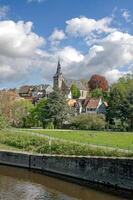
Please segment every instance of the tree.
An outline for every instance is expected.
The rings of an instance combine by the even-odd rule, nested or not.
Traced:
[[[44,107],[45,119],[46,122],[53,122],[55,128],[60,128],[65,121],[70,117],[71,110],[67,103],[67,102],[64,96],[58,88],[54,88],[54,90],[48,98],[47,101],[46,105]]]
[[[97,88],[91,91],[91,97],[98,98],[98,97],[102,97],[103,95],[103,93],[101,89],[99,88]]]
[[[24,99],[18,99],[20,100],[16,100],[12,105],[11,111],[12,121],[12,125],[16,127],[25,127],[30,126],[30,120],[27,118],[30,117],[31,112],[34,108],[33,104],[29,101]]]
[[[72,84],[71,89],[72,97],[75,99],[80,97],[80,91],[75,84]]]
[[[107,112],[106,116],[108,121],[110,125],[115,127],[115,124],[116,120],[121,122],[121,129],[125,130],[126,129],[132,129],[132,120],[133,112],[132,108],[133,104],[132,99],[133,89],[133,80],[132,76],[128,75],[127,76],[120,78],[117,83],[115,83],[111,86],[110,91],[108,105]]]
[[[1,115],[0,116],[0,130],[8,127],[9,125],[7,120]]]
[[[47,125],[46,120],[48,117],[48,113],[46,109],[47,99],[43,98],[42,99],[41,98],[35,106],[35,108],[33,112],[34,120],[42,123],[43,128],[46,128]]]
[[[127,91],[125,98],[123,98],[121,103],[119,107],[120,111],[120,114],[123,122],[126,122],[128,125],[128,130],[133,131],[133,88],[129,91]]]
[[[1,90],[0,93],[0,114],[5,117],[8,121],[11,121],[11,109],[12,105],[16,99],[20,99],[20,98],[16,91],[14,90]]]
[[[99,88],[100,89],[103,91],[107,91],[108,89],[108,83],[104,76],[97,75],[93,75],[90,79],[88,83],[89,89],[92,90]]]

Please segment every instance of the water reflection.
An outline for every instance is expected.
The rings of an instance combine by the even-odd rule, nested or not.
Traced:
[[[121,200],[121,198],[115,197],[111,195],[106,194],[80,186],[60,180],[43,175],[31,172],[27,170],[18,168],[4,166],[0,166],[0,200]]]

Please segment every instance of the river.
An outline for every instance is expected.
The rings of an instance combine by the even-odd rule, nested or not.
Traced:
[[[3,166],[1,164],[0,169],[0,200],[122,200],[122,198],[116,197],[112,195],[97,191],[90,189],[86,187],[77,185],[72,183],[70,183],[54,178],[43,175],[29,171],[28,170],[19,168]]]

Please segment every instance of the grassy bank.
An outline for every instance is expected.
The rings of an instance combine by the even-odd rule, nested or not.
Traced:
[[[133,150],[133,133],[129,132],[116,132],[98,131],[66,131],[60,130],[62,131],[56,130],[42,130],[36,129],[38,130],[33,130],[27,129],[27,132],[32,132],[46,135],[47,136],[48,136],[61,139],[68,140],[72,142],[79,142],[88,144],[92,144],[100,146],[115,147],[113,148],[128,149]],[[26,131],[25,129],[24,131]]]
[[[11,149],[25,151],[38,153],[49,154],[54,154],[73,155],[81,155],[110,156],[133,156],[133,153],[128,151],[120,151],[116,149],[110,149],[98,147],[93,147],[87,144],[88,143],[80,144],[76,143],[67,141],[57,140],[56,139],[51,141],[50,142],[48,138],[44,138],[42,134],[38,135],[30,133],[30,132],[25,130],[22,132],[20,132],[16,130],[3,130],[5,131],[0,131],[0,148],[3,149]],[[60,134],[71,134],[68,132],[60,131]],[[52,134],[51,130],[46,132],[51,134]],[[59,132],[53,131],[57,134],[59,134]],[[85,134],[85,132],[82,133]],[[87,131],[86,134],[88,134]]]

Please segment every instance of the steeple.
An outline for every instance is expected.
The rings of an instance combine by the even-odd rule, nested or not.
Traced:
[[[61,69],[60,58],[58,58],[58,61],[56,73],[53,78],[53,87],[57,87],[57,88],[61,89],[63,80],[64,80],[63,75]]]
[[[58,56],[58,61],[57,68],[56,75],[58,75],[58,76],[62,74],[61,69],[60,58]]]

